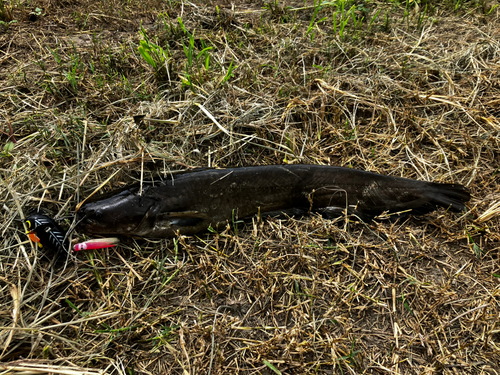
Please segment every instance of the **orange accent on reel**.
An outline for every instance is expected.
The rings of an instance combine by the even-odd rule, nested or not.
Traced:
[[[28,232],[27,234],[30,240],[36,244],[38,245],[38,247],[42,248],[42,245],[39,238],[38,238],[34,232]]]

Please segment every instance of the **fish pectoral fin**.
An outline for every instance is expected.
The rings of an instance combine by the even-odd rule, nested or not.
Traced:
[[[171,218],[172,219],[176,218],[181,219],[206,219],[207,215],[198,211],[181,211],[177,212],[167,212],[159,214],[158,216],[165,219]]]
[[[195,226],[199,224],[208,218],[206,214],[195,211],[182,211],[178,212],[166,212],[159,215],[158,216],[160,220],[167,220],[171,225],[179,227],[190,227]]]
[[[190,217],[191,218],[176,218],[170,221],[172,226],[183,227],[192,227],[196,226],[204,221],[203,219]]]

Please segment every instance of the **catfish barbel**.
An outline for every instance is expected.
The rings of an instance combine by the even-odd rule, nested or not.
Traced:
[[[300,215],[315,211],[329,218],[338,217],[346,213],[355,215],[363,221],[368,221],[383,213],[409,212],[419,215],[433,211],[440,207],[456,212],[463,211],[470,195],[464,186],[457,184],[442,184],[389,176],[342,167],[311,165],[273,165],[220,169],[212,169],[188,172],[159,181],[143,183],[141,195],[139,184],[135,185],[109,198],[83,205],[78,213],[79,229],[88,234],[113,234],[157,238],[174,237],[177,233],[189,235],[223,226],[235,218],[246,218],[259,213],[263,216],[277,214]]]

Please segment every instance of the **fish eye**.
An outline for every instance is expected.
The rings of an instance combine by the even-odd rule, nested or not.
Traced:
[[[96,210],[94,213],[94,217],[98,219],[102,217],[103,215],[102,211],[100,210]]]

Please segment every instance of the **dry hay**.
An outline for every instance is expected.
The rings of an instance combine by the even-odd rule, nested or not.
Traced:
[[[11,11],[18,24],[4,25],[0,37],[0,99],[2,147],[13,140],[14,149],[5,148],[0,159],[2,208],[1,243],[1,370],[16,374],[77,374],[362,373],[420,374],[451,373],[500,374],[499,281],[499,197],[498,168],[500,159],[498,9],[491,4],[469,2],[455,12],[450,1],[425,7],[425,2],[409,2],[407,7],[371,1],[356,8],[357,20],[366,17],[357,29],[351,19],[340,36],[341,11],[330,3],[316,14],[313,4],[249,4],[242,2],[234,5],[172,2],[80,2],[72,6],[62,2],[43,2],[40,13],[19,2]],[[402,222],[334,223],[315,216],[247,222],[220,232],[160,241],[124,239],[119,248],[78,254],[63,267],[50,270],[46,255],[29,244],[18,219],[40,205],[67,227],[72,223],[75,206],[92,193],[97,195],[136,181],[202,166],[220,167],[298,163],[341,165],[392,175],[468,185],[473,195],[468,211],[458,216],[441,211]],[[154,70],[138,52],[140,20],[150,42],[164,47],[166,59]],[[192,35],[194,59],[188,70],[189,36],[177,21],[178,16]],[[236,69],[225,82],[232,61]],[[82,240],[82,233],[74,233],[73,240]],[[337,30],[331,22],[336,11]]]

